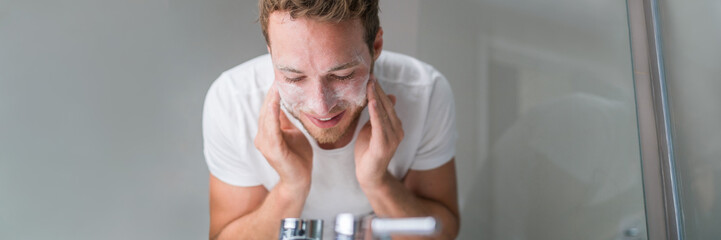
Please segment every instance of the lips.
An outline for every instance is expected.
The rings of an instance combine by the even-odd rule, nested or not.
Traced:
[[[334,126],[338,124],[344,115],[346,111],[343,111],[333,116],[314,116],[307,114],[305,114],[307,118],[311,120],[317,127],[322,128],[329,128]]]

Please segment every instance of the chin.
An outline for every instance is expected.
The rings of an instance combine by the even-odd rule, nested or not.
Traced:
[[[298,119],[300,119],[300,121],[304,127],[313,138],[320,144],[329,144],[334,143],[338,141],[348,134],[353,134],[355,129],[351,129],[351,126],[356,126],[355,123],[357,123],[360,115],[366,104],[362,105],[364,106],[359,106],[348,110],[348,111],[340,122],[335,126],[328,128],[320,128],[314,125],[310,120],[304,118],[298,118],[297,114],[293,113],[291,114]]]
[[[343,131],[339,129],[334,129],[338,131],[333,131],[333,129],[328,129],[324,130],[323,129],[321,133],[311,133],[312,137],[320,144],[331,144],[337,142],[341,137],[345,136],[348,132],[346,127],[345,131]]]

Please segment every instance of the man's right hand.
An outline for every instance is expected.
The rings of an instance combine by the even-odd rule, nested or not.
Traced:
[[[312,149],[310,144],[302,132],[291,123],[285,114],[280,108],[280,98],[275,82],[269,90],[260,111],[258,127],[258,132],[254,141],[256,147],[264,156],[269,163],[276,171],[279,175],[280,179],[277,185],[282,187],[286,190],[307,194],[310,188],[312,168]]]

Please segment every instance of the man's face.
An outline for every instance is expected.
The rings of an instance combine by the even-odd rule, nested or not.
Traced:
[[[332,22],[322,22],[307,18],[292,19],[288,13],[276,11],[271,13],[268,25],[269,47],[274,65],[275,81],[278,87],[282,103],[295,118],[299,119],[311,135],[320,143],[334,143],[347,133],[353,134],[349,127],[356,122],[360,113],[367,103],[366,94],[366,85],[369,80],[372,58],[364,41],[364,30],[359,18],[338,23]]]

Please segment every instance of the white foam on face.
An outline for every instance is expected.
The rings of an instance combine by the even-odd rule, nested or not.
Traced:
[[[288,110],[292,110],[297,108],[300,103],[304,102],[305,95],[303,90],[300,86],[284,81],[277,81],[279,93],[282,104],[288,108]]]
[[[367,97],[366,92],[367,84],[370,78],[370,73],[363,73],[366,74],[358,77],[363,80],[356,82],[352,82],[355,84],[348,84],[341,88],[336,91],[337,97],[340,98],[345,97],[352,105],[356,106],[360,106],[365,103]],[[356,59],[360,64],[364,64],[369,66],[362,56],[360,52],[356,51]]]
[[[314,82],[305,82],[303,86],[283,80],[277,80],[280,97],[282,102],[289,110],[297,115],[298,111],[320,115],[325,115],[338,112],[338,109],[345,109],[351,107],[362,106],[366,100],[366,89],[370,76],[369,72],[364,75],[358,76],[348,80],[339,80],[342,82],[335,82],[336,80],[330,84],[325,84]],[[356,57],[361,64],[365,64],[363,58],[358,55]],[[305,81],[319,81],[316,79],[309,79]],[[318,84],[322,84],[318,92]]]
[[[367,84],[370,78],[370,74],[365,74],[367,75],[361,77],[361,81],[354,83],[355,85],[350,84],[339,88],[336,92],[336,97],[340,99],[344,97],[348,101],[352,104],[358,106],[362,105],[365,101],[367,96],[366,93]]]

